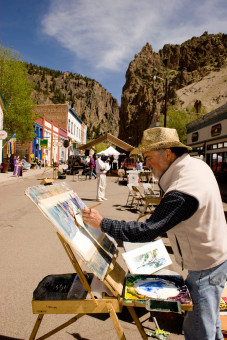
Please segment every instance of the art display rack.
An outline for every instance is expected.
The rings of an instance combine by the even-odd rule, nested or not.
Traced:
[[[58,233],[57,234],[77,274],[84,289],[88,294],[85,299],[71,300],[40,300],[33,298],[32,305],[33,314],[38,314],[38,316],[30,336],[29,340],[38,339],[36,340],[46,339],[56,333],[75,322],[83,316],[90,314],[100,314],[105,313],[109,314],[115,328],[118,338],[122,340],[126,339],[118,318],[117,313],[121,313],[123,306],[126,306],[137,327],[142,339],[148,339],[148,338],[132,304],[124,303],[122,295],[126,273],[120,265],[116,262],[117,254],[114,257],[104,278],[103,282],[113,295],[109,297],[106,293],[102,293],[102,298],[95,298],[90,285],[68,242]],[[76,315],[64,323],[53,329],[44,335],[38,338],[36,338],[38,331],[44,316],[48,314],[76,314]],[[141,303],[138,307],[142,307]]]

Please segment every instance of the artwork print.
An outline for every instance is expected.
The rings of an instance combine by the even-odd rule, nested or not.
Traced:
[[[25,193],[39,208],[43,213],[52,223],[61,235],[87,264],[98,278],[103,279],[116,251],[117,245],[113,239],[99,230],[95,230],[83,222],[81,211],[85,206],[85,205],[76,193],[65,183],[58,183],[50,186],[46,186],[40,185],[28,188]]]
[[[122,254],[131,273],[136,274],[151,274],[158,270],[171,264],[172,262],[162,240],[161,239],[150,243],[146,245],[135,249]]]

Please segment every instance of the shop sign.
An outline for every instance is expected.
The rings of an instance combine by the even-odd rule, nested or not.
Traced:
[[[55,142],[54,141],[53,146],[58,147],[62,147],[62,142]]]
[[[69,141],[68,140],[64,140],[64,143],[63,144],[66,149],[69,145]]]
[[[0,140],[5,140],[7,138],[8,134],[6,131],[2,130],[0,130]]]
[[[47,148],[48,144],[48,140],[46,139],[40,139],[40,147],[43,148]]]

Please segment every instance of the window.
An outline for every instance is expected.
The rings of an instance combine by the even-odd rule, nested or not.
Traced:
[[[212,137],[217,136],[221,134],[222,128],[221,124],[219,123],[220,124],[213,125],[211,128],[211,135]]]
[[[193,134],[192,132],[192,142],[194,142],[198,141],[199,135],[199,133],[198,132],[194,132]]]

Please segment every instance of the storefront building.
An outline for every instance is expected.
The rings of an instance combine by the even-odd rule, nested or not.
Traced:
[[[59,163],[60,147],[60,129],[58,125],[54,124],[54,122],[49,120],[43,114],[43,117],[36,120],[36,124],[43,127],[42,128],[42,135],[39,135],[41,136],[36,138],[40,140],[39,141],[40,159],[47,165],[49,166],[53,164],[53,162]]]
[[[218,181],[223,198],[227,201],[227,103],[209,113],[187,124],[187,145],[191,146],[193,150],[191,154],[194,156],[199,156],[203,160],[210,166],[214,173]]]
[[[34,125],[34,133],[36,134],[32,143],[31,142],[30,155],[31,161],[35,161],[36,160],[41,161],[42,159],[42,150],[40,144],[40,140],[42,139],[43,135],[43,126],[35,122]],[[33,156],[33,157],[31,156],[32,154]]]
[[[87,134],[87,128],[86,126],[74,110],[67,104],[49,104],[45,105],[36,105],[36,111],[41,114],[45,115],[46,118],[53,121],[56,124],[67,131],[67,136],[69,143],[67,157],[66,161],[69,155],[78,154],[78,146],[82,144],[86,144]]]

